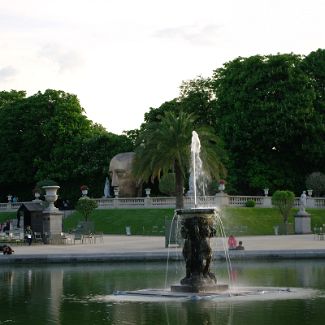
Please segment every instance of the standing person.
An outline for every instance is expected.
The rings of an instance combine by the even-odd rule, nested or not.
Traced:
[[[236,249],[237,245],[237,242],[234,236],[232,235],[230,235],[228,239],[228,248],[229,250],[233,250]]]
[[[31,245],[33,237],[33,232],[31,228],[31,226],[27,226],[25,230],[25,238],[29,246]]]
[[[7,220],[4,227],[3,228],[3,232],[9,232],[10,230],[10,222],[11,221]]]

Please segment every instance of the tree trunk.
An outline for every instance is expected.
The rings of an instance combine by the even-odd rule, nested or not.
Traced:
[[[174,164],[175,172],[175,182],[176,202],[176,209],[183,209],[184,207],[184,200],[183,196],[184,186],[184,181],[182,171],[180,167],[179,162],[176,160]]]

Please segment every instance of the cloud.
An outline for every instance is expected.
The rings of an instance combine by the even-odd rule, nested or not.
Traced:
[[[17,74],[17,70],[13,67],[11,66],[6,66],[2,68],[0,66],[0,81],[7,81],[11,79]]]
[[[49,60],[58,65],[60,73],[61,72],[70,71],[75,69],[77,68],[82,64],[83,60],[81,55],[75,50],[64,49],[59,46],[55,44],[47,44],[39,51],[39,55],[44,58]]]
[[[218,38],[220,33],[221,25],[212,24],[208,24],[203,26],[198,26],[195,24],[191,25],[186,25],[177,27],[161,29],[156,31],[152,36],[160,38],[177,39],[182,39],[195,45],[211,45],[215,44]]]

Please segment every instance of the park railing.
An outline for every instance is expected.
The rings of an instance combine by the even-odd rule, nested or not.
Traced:
[[[116,208],[175,208],[176,202],[176,197],[144,197],[142,198],[105,198],[95,199],[99,209]],[[233,196],[223,193],[219,193],[214,196],[201,196],[197,197],[197,207],[222,207],[226,206],[239,207],[244,207],[247,201],[255,200],[255,206],[258,207],[271,208],[272,206],[271,197],[267,196]],[[307,208],[325,208],[325,198],[307,197]],[[184,208],[190,208],[195,206],[194,197],[184,196]],[[295,208],[299,208],[299,197],[296,197],[294,203]]]
[[[98,209],[130,208],[175,208],[176,202],[176,197],[145,197],[123,198],[94,198],[98,205]],[[196,202],[198,207],[244,207],[247,201],[255,201],[256,207],[272,208],[271,197],[269,196],[234,196],[223,193],[219,193],[213,196],[198,196]],[[325,208],[325,197],[312,197],[308,196],[306,207],[309,208]],[[9,202],[7,203],[0,203],[0,211],[17,211],[23,202],[17,202],[13,203]],[[190,208],[195,206],[194,197],[188,196],[184,196],[184,208]],[[294,203],[294,207],[299,207],[299,197],[296,197]]]

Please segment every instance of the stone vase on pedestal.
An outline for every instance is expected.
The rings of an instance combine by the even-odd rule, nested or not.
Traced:
[[[60,212],[59,209],[54,206],[54,202],[58,199],[57,190],[61,187],[57,186],[43,186],[42,188],[46,191],[45,198],[48,203],[48,207],[44,209],[43,214],[43,232],[48,234],[51,236],[61,234],[62,230],[62,221],[63,213]]]
[[[58,198],[57,191],[60,187],[61,186],[56,186],[52,185],[54,186],[45,186],[41,187],[46,191],[45,198],[49,205],[48,206],[44,211],[45,212],[49,212],[58,211],[58,210],[54,205],[54,203],[57,199]]]

